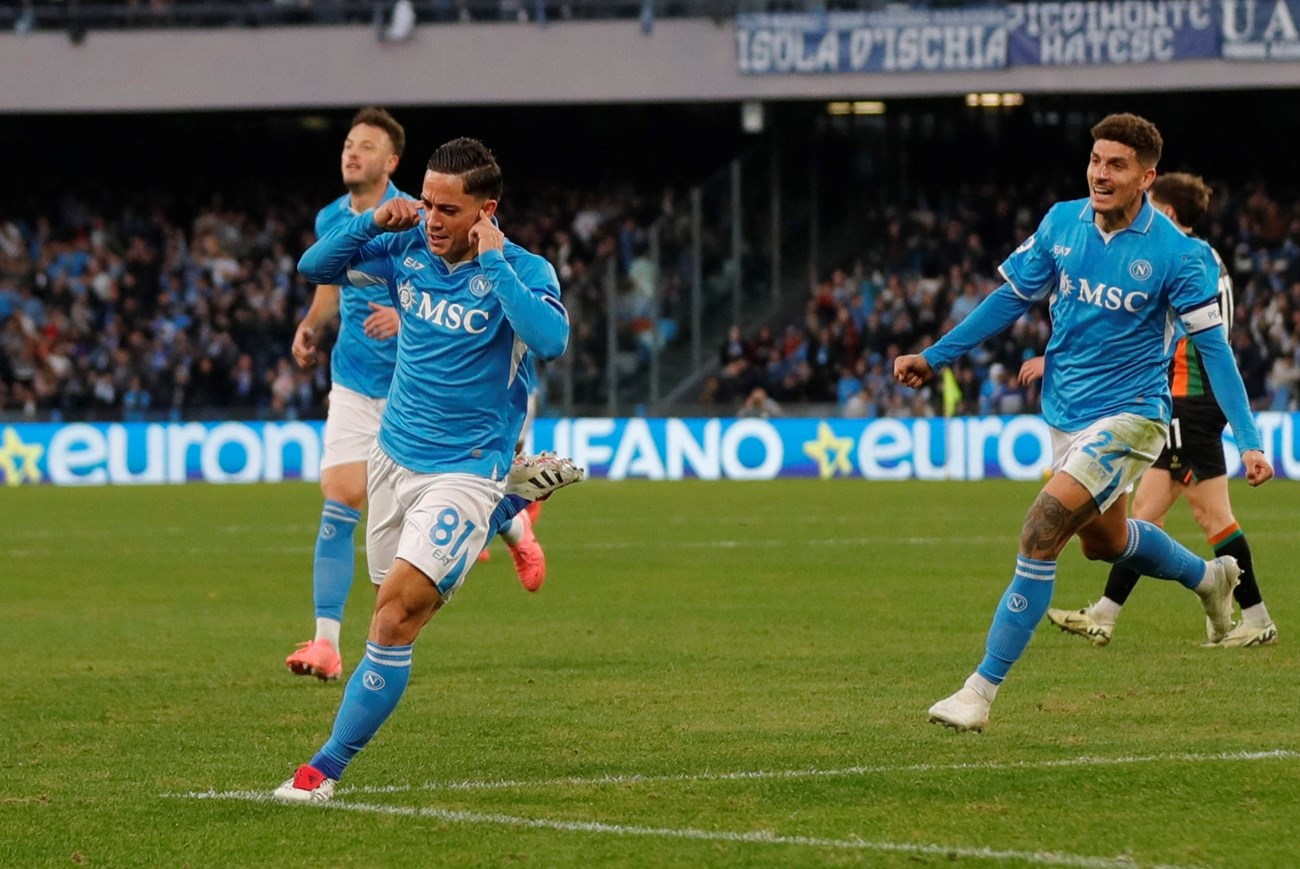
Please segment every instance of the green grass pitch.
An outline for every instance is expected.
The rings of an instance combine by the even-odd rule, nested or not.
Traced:
[[[546,586],[534,596],[520,589],[501,543],[417,642],[411,686],[393,718],[354,764],[330,808],[283,807],[261,799],[326,737],[343,686],[292,677],[281,662],[311,632],[310,563],[321,496],[314,485],[0,490],[0,866],[865,866],[1292,867],[1300,850],[1300,585],[1300,484],[1232,489],[1282,641],[1272,649],[1202,650],[1203,618],[1194,596],[1171,583],[1144,580],[1126,609],[1111,646],[1099,650],[1044,624],[998,698],[987,733],[958,735],[925,722],[928,705],[956,689],[980,658],[990,614],[1013,569],[1017,530],[1037,487],[1006,482],[881,484],[839,480],[756,483],[585,483],[554,497],[537,527],[551,566]],[[1076,608],[1101,594],[1106,566],[1086,563],[1072,544],[1062,559],[1054,604]],[[344,629],[345,676],[361,652],[373,596],[360,566]],[[1180,505],[1170,529],[1201,553],[1209,551]]]

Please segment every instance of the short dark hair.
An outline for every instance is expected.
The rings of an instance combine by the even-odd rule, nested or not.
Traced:
[[[352,117],[351,128],[363,124],[381,129],[387,134],[392,144],[394,152],[400,159],[404,151],[406,140],[404,128],[385,108],[374,106],[369,106],[361,109]]]
[[[1147,167],[1153,167],[1158,163],[1162,153],[1163,140],[1157,128],[1152,122],[1133,114],[1120,113],[1108,115],[1091,129],[1094,141],[1101,140],[1115,141],[1133,148],[1140,163]]]
[[[1151,195],[1162,203],[1171,207],[1179,224],[1190,227],[1195,226],[1206,214],[1212,194],[1212,189],[1201,177],[1182,172],[1157,175],[1150,191]]]
[[[466,193],[473,196],[497,200],[501,198],[503,190],[502,172],[492,152],[481,142],[473,138],[461,137],[442,144],[428,160],[428,171],[461,177]]]

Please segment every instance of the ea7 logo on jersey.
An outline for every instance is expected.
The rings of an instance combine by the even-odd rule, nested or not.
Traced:
[[[1053,253],[1055,256],[1064,257],[1069,255],[1072,249],[1072,248],[1058,244],[1053,246]]]
[[[425,268],[424,264],[420,262],[413,257],[407,256],[403,262],[403,266],[416,270],[420,270]]]
[[[486,329],[489,313],[480,309],[469,309],[458,303],[450,303],[445,299],[433,303],[428,293],[421,293],[416,316],[439,327],[455,331],[463,331],[473,334],[482,334]]]

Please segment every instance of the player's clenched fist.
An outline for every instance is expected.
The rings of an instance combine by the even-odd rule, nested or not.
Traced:
[[[292,354],[299,367],[308,368],[315,364],[317,353],[315,338],[315,330],[304,321],[300,324],[295,333],[291,349]]]
[[[481,254],[489,250],[503,250],[505,237],[501,231],[492,221],[490,217],[480,213],[480,218],[470,230],[469,235],[470,242],[477,245],[477,252]]]
[[[1252,487],[1261,485],[1271,479],[1274,474],[1273,468],[1266,458],[1263,452],[1259,450],[1248,450],[1241,455],[1245,467],[1247,481]]]
[[[375,223],[383,230],[389,232],[400,232],[411,228],[419,224],[421,219],[420,203],[395,196],[381,204],[374,212]]]
[[[894,377],[900,383],[909,387],[919,387],[931,378],[933,373],[928,361],[920,354],[898,356],[895,360],[894,367]]]

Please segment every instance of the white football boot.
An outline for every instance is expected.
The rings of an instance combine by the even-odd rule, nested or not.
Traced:
[[[1217,643],[1205,643],[1204,646],[1217,648],[1246,647],[1272,645],[1277,642],[1278,634],[1275,624],[1271,619],[1261,620],[1243,619]]]
[[[329,778],[309,764],[303,764],[296,771],[293,777],[285,782],[272,793],[273,798],[281,802],[297,804],[312,804],[328,802],[333,796],[337,780]]]
[[[515,494],[529,501],[540,501],[548,499],[557,489],[585,480],[585,470],[575,465],[571,459],[559,457],[551,452],[544,452],[534,455],[517,455],[514,459],[507,479],[506,494]]]
[[[991,702],[979,685],[979,680],[972,674],[958,692],[934,704],[929,710],[929,721],[949,727],[958,732],[974,731],[980,733],[988,724]]]
[[[1108,644],[1112,637],[1114,627],[1113,623],[1108,625],[1095,620],[1088,609],[1069,610],[1049,608],[1046,614],[1048,621],[1065,632],[1070,633],[1086,638],[1093,644],[1100,647]]]
[[[1233,591],[1238,584],[1241,570],[1235,558],[1226,556],[1220,556],[1209,562],[1210,575],[1196,590],[1206,614],[1207,637],[1210,643],[1216,644],[1222,641],[1233,629]]]

